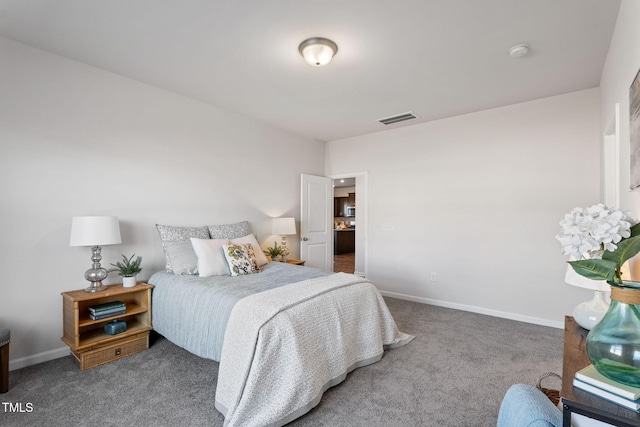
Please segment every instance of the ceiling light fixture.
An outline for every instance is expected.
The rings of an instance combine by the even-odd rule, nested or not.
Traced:
[[[518,57],[526,56],[529,50],[529,46],[526,44],[519,44],[512,46],[508,51],[508,52],[510,56],[515,58]]]
[[[302,42],[299,46],[299,51],[307,63],[313,66],[323,66],[329,63],[338,50],[337,45],[332,41],[328,39],[319,37],[313,37]]]

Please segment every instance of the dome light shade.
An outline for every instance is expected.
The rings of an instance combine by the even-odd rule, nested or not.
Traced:
[[[522,57],[528,54],[529,50],[529,46],[526,44],[518,44],[511,47],[508,52],[510,56],[515,58]]]
[[[302,42],[299,46],[299,51],[307,63],[313,66],[323,66],[329,63],[338,50],[337,45],[332,41],[326,38],[314,37],[315,38],[310,38]]]

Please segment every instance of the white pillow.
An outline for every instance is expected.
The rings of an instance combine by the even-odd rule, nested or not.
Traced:
[[[239,238],[231,239],[231,243],[236,244],[251,244],[254,250],[255,257],[258,265],[262,266],[268,263],[268,261],[265,255],[262,250],[260,245],[257,240],[253,234],[250,234]]]
[[[200,277],[226,275],[230,274],[227,262],[224,253],[223,246],[229,243],[228,239],[206,239],[190,238],[193,248],[198,260],[198,272]]]

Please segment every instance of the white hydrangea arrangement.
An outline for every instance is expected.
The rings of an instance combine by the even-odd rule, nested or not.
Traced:
[[[575,261],[569,261],[574,270],[579,274],[590,279],[599,280],[605,280],[618,284],[622,283],[621,270],[622,264],[640,252],[640,228],[637,221],[630,216],[630,212],[608,207],[602,204],[598,204],[587,208],[575,208],[560,221],[561,231],[555,238],[563,245],[563,253],[572,257]]]

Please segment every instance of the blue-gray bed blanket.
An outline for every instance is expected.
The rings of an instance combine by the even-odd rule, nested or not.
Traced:
[[[244,297],[264,291],[300,281],[329,275],[326,271],[283,263],[273,262],[263,266],[263,271],[257,274],[238,276],[216,276],[204,277],[185,275],[176,275],[164,271],[153,274],[148,282],[154,286],[152,294],[152,321],[154,330],[175,344],[201,357],[220,361],[224,336],[230,314],[235,304]]]

